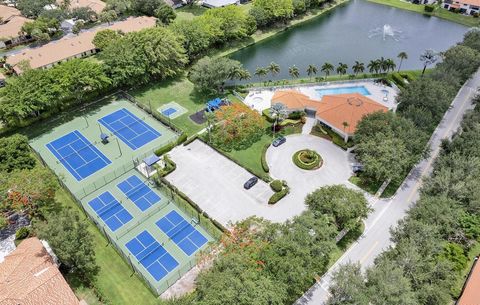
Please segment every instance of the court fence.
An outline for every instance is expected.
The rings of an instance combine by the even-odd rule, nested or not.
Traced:
[[[149,101],[147,106],[146,104],[140,102],[132,96],[126,92],[124,91],[118,91],[117,95],[126,99],[129,101],[137,107],[148,113],[148,114],[152,116],[161,123],[169,128],[179,135],[183,133],[183,131],[179,128],[166,116],[165,116],[154,109],[153,110],[151,104]]]

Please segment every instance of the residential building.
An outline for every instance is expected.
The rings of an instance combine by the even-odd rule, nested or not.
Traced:
[[[446,0],[442,3],[443,8],[454,11],[458,10],[459,13],[471,15],[479,14],[480,10],[480,0]]]
[[[466,281],[464,285],[460,296],[455,305],[480,305],[480,265],[478,261],[480,257],[476,257],[473,264]]]
[[[165,3],[175,9],[178,8],[179,8],[185,5],[185,3],[181,0],[164,0]]]
[[[70,0],[69,10],[82,7],[87,7],[91,9],[96,13],[99,14],[105,9],[106,5],[106,3],[100,0]],[[57,5],[61,5],[64,1],[65,0],[58,0],[56,1]]]
[[[321,100],[315,100],[310,98],[306,95],[294,90],[282,90],[275,92],[270,104],[280,103],[284,104],[287,108],[289,112],[298,111],[305,111],[308,116],[316,118],[317,122],[325,125],[329,127],[337,133],[343,136],[346,142],[354,133],[358,123],[365,115],[380,111],[384,112],[389,111],[387,107],[359,93],[328,95],[323,96]]]
[[[0,48],[12,47],[19,44],[27,42],[32,40],[32,36],[24,35],[21,30],[22,26],[27,22],[34,21],[22,16],[20,11],[13,7],[2,5],[0,5]]]
[[[79,301],[58,269],[55,256],[46,243],[34,237],[22,241],[14,251],[5,257],[5,259],[0,265],[0,304],[9,305],[76,305],[87,304],[83,301]]]
[[[98,51],[93,44],[93,39],[98,31],[109,29],[126,33],[131,32],[139,31],[143,29],[154,27],[156,24],[156,18],[143,16],[141,17],[132,17],[122,21],[109,25],[100,26],[83,32],[77,35],[71,35],[49,43],[37,48],[25,49],[20,53],[12,55],[7,58],[6,63],[12,67],[15,73],[21,74],[22,70],[19,63],[25,62],[29,63],[30,68],[34,69],[43,68],[49,68],[57,64],[76,58],[82,58],[94,54]]]
[[[209,8],[213,8],[224,7],[230,5],[236,4],[240,4],[240,0],[204,0],[202,4],[204,6]]]

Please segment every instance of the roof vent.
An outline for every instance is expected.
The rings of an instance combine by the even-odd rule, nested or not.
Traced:
[[[363,102],[360,98],[354,97],[352,97],[347,99],[348,104],[352,105],[353,106],[360,107],[363,103]]]

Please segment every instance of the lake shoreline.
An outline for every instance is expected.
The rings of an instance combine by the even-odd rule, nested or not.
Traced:
[[[405,1],[397,0],[366,0],[369,2],[373,3],[392,7],[408,11],[415,12],[427,16],[435,17],[450,21],[451,22],[463,25],[469,27],[480,26],[480,19],[472,16],[465,16],[458,13],[454,13],[449,11],[442,8],[436,8],[434,12],[426,12],[424,9],[425,5],[417,4],[413,4]]]
[[[241,44],[238,46],[232,46],[226,47],[226,50],[217,50],[214,54],[210,54],[210,56],[217,57],[225,57],[243,49],[249,47],[258,43],[274,37],[279,34],[283,33],[300,25],[304,25],[304,24],[317,18],[327,13],[336,8],[349,2],[351,0],[342,0],[334,2],[334,4],[324,9],[320,9],[316,12],[307,14],[299,19],[295,19],[289,22],[286,26],[279,28],[271,29],[266,32],[258,33],[254,34],[246,40],[254,39],[250,42],[242,41],[235,42],[235,44]]]

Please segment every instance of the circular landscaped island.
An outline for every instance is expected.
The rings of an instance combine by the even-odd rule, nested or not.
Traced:
[[[304,149],[299,151],[298,151],[293,155],[292,159],[295,165],[300,168],[306,170],[313,170],[317,169],[321,167],[323,163],[323,159],[322,158],[316,151],[308,149]]]

